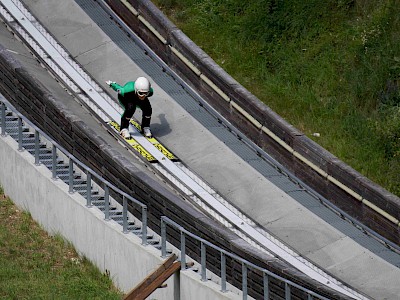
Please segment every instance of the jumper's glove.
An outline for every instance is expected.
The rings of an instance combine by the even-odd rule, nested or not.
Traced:
[[[111,84],[116,83],[110,80],[107,80],[106,83],[109,87]]]

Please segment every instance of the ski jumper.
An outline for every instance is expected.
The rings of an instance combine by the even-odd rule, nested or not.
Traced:
[[[139,107],[142,111],[142,121],[141,126],[143,131],[144,126],[149,128],[152,114],[152,108],[150,102],[148,98],[153,95],[153,89],[150,87],[149,94],[142,100],[139,98],[135,90],[135,81],[131,81],[122,86],[116,83],[111,83],[110,86],[112,89],[118,92],[118,99],[124,110],[123,114],[121,116],[121,123],[120,130],[124,129],[129,127],[129,122],[136,110],[136,107]]]

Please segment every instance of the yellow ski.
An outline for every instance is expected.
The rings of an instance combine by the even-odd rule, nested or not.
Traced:
[[[124,138],[125,141],[134,149],[141,155],[150,162],[155,162],[157,161],[153,156],[152,154],[148,152],[145,148],[140,145],[135,139],[131,137],[131,138],[128,139]],[[120,125],[116,122],[115,121],[111,121],[107,123],[118,133],[119,133],[120,129]]]
[[[179,159],[171,152],[155,138],[154,137],[148,138],[146,137],[153,145],[155,147],[165,156],[169,159],[173,161],[177,161]],[[131,124],[137,128],[140,133],[141,131],[141,126],[135,120],[131,119],[130,122]]]
[[[151,153],[150,153],[133,138],[132,137],[128,139],[124,138],[126,142],[140,154],[150,162],[155,162],[157,161]],[[179,159],[171,152],[156,139],[154,137],[148,138],[146,137],[161,153],[169,159],[173,161],[177,161]],[[116,122],[115,121],[111,121],[107,123],[118,133],[119,133],[120,129],[120,125]],[[130,123],[137,128],[139,132],[141,132],[141,128],[139,124],[135,121],[131,119]]]

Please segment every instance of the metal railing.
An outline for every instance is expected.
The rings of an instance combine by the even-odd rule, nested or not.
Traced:
[[[6,127],[6,106],[18,119],[18,133],[17,138],[19,151],[24,151],[22,140],[23,140],[23,124],[26,124],[34,130],[34,149],[35,165],[41,165],[39,154],[40,146],[40,137],[44,138],[52,145],[52,157],[51,161],[52,179],[57,180],[56,166],[57,164],[57,151],[60,151],[69,160],[68,167],[68,189],[69,193],[74,193],[74,184],[73,180],[74,166],[77,166],[86,173],[86,207],[92,207],[91,199],[92,177],[96,178],[103,188],[105,205],[104,212],[104,220],[110,220],[110,209],[109,205],[110,191],[111,190],[123,199],[122,207],[123,229],[123,233],[128,233],[128,201],[141,208],[142,236],[142,244],[147,246],[147,206],[116,187],[111,183],[103,178],[77,159],[71,154],[20,113],[0,94],[1,136],[7,136]],[[249,270],[256,270],[262,273],[262,277],[263,299],[271,299],[271,293],[270,278],[274,278],[284,284],[284,296],[286,300],[291,299],[291,287],[296,288],[306,294],[309,300],[314,299],[329,300],[329,299],[316,293],[293,282],[256,265],[236,255],[225,250],[190,232],[164,215],[161,218],[161,257],[165,258],[167,255],[167,225],[176,228],[180,233],[180,250],[181,270],[186,270],[186,236],[196,239],[200,244],[201,281],[207,281],[207,257],[206,253],[208,248],[212,249],[220,253],[220,283],[222,292],[227,292],[227,265],[226,261],[227,257],[240,263],[242,267],[242,285],[243,299],[247,299],[248,295],[248,274]]]
[[[118,188],[108,181],[103,178],[86,165],[81,162],[25,117],[18,112],[16,108],[11,105],[4,97],[0,95],[1,134],[1,136],[7,136],[6,125],[7,120],[6,115],[6,106],[18,119],[18,134],[17,138],[19,151],[24,151],[23,144],[23,123],[24,123],[34,130],[35,139],[34,146],[35,165],[40,165],[39,151],[40,149],[40,138],[42,137],[52,145],[52,160],[51,167],[53,180],[57,180],[57,151],[59,151],[67,157],[69,162],[68,175],[69,179],[68,183],[69,187],[69,193],[74,193],[74,166],[76,166],[86,174],[86,202],[87,207],[92,207],[92,199],[91,195],[92,185],[92,178],[97,179],[98,184],[104,191],[104,196],[105,206],[104,210],[105,220],[110,220],[110,190],[122,198],[122,204],[123,232],[128,234],[128,202],[135,205],[140,208],[141,212],[142,232],[142,244],[147,246],[147,206]]]
[[[161,256],[166,258],[167,254],[166,246],[167,240],[167,224],[180,232],[180,248],[181,270],[186,270],[186,236],[191,237],[200,243],[201,279],[203,281],[207,281],[206,264],[207,247],[220,253],[220,267],[221,281],[220,283],[222,292],[227,292],[226,286],[227,282],[226,275],[227,266],[226,261],[227,257],[240,263],[242,267],[242,284],[243,300],[247,299],[248,283],[248,273],[249,269],[259,271],[262,275],[263,299],[271,299],[270,278],[276,279],[284,284],[284,294],[285,300],[291,299],[291,289],[296,288],[307,295],[308,300],[314,299],[329,300],[329,299],[314,292],[293,282],[256,265],[236,255],[225,250],[190,232],[166,216],[161,216]]]

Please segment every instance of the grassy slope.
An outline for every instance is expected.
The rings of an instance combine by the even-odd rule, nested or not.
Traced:
[[[275,111],[322,146],[358,171],[392,192],[400,196],[400,108],[400,4],[400,0],[306,0],[256,0],[250,1],[228,0],[153,0],[155,4],[188,36],[239,82]],[[316,132],[321,133],[318,139],[311,135]]]
[[[29,214],[21,211],[14,206],[10,199],[4,196],[0,187],[0,299],[122,299],[123,294],[116,290],[109,278],[103,274],[87,260],[78,256],[74,249],[59,236],[51,237],[34,222]]]

